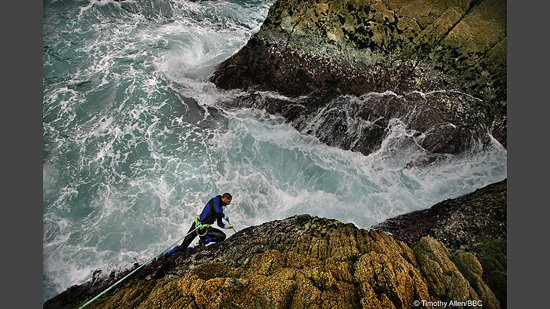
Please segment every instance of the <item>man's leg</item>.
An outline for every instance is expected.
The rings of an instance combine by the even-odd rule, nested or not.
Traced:
[[[188,235],[186,236],[182,242],[183,243],[179,246],[180,250],[186,249],[191,243],[195,238],[197,235],[197,231],[195,231],[195,227],[196,225],[197,224],[193,223],[189,231],[188,230]]]
[[[220,242],[226,239],[226,237],[225,233],[218,229],[211,227],[210,226],[206,235],[202,237],[200,242],[206,244],[214,242]]]
[[[194,222],[189,230],[187,235],[182,242],[181,245],[175,247],[169,251],[165,256],[169,256],[179,251],[181,251],[187,248],[197,235],[197,233],[195,230],[195,224]]]

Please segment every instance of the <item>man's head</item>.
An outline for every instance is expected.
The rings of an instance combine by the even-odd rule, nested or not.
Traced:
[[[224,193],[221,198],[222,202],[226,205],[229,205],[231,202],[232,198],[231,194],[227,193]]]

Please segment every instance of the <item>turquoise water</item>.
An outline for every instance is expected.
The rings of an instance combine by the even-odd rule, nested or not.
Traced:
[[[365,228],[399,214],[429,207],[440,201],[465,194],[485,185],[506,178],[507,152],[495,141],[491,147],[459,156],[449,156],[441,162],[422,167],[409,167],[410,161],[425,154],[416,144],[408,142],[414,134],[398,121],[393,121],[382,149],[368,156],[324,145],[311,136],[302,135],[280,118],[258,110],[229,108],[227,103],[240,93],[222,91],[206,81],[217,65],[234,53],[258,30],[273,1],[106,1],[44,1],[43,79],[44,85],[43,126],[44,300],[49,299],[70,286],[89,280],[94,269],[103,269],[104,273],[145,261],[183,236],[188,229],[192,218],[213,195],[231,192],[234,198],[227,211],[236,230],[301,213],[333,218]],[[228,237],[235,232],[227,230]]]

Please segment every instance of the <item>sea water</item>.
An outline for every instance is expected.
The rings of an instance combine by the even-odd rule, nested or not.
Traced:
[[[411,160],[424,154],[422,147],[407,142],[414,133],[396,119],[391,121],[386,139],[379,150],[367,156],[325,145],[312,136],[301,134],[279,117],[260,110],[231,108],[229,103],[240,91],[221,91],[206,80],[218,65],[241,48],[260,27],[273,1],[154,1],[45,0],[43,26],[43,275],[44,301],[73,285],[90,280],[93,272],[100,269],[106,273],[144,262],[183,237],[206,202],[215,195],[230,191],[234,201],[225,210],[236,230],[302,213],[337,219],[364,229],[396,215],[429,207],[445,199],[457,197],[506,177],[507,151],[498,143],[460,155],[452,155],[428,165],[410,165]],[[234,230],[224,230],[230,238]]]

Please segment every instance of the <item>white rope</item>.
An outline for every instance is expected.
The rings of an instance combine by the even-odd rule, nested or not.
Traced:
[[[120,279],[108,288],[93,298],[91,299],[80,307],[78,308],[80,309],[84,308],[117,285],[124,280],[144,266],[148,264],[154,259],[162,254],[163,254],[173,247],[180,242],[186,237],[197,230],[196,227],[195,229],[188,233],[177,241],[159,253],[131,272],[122,278]]]

